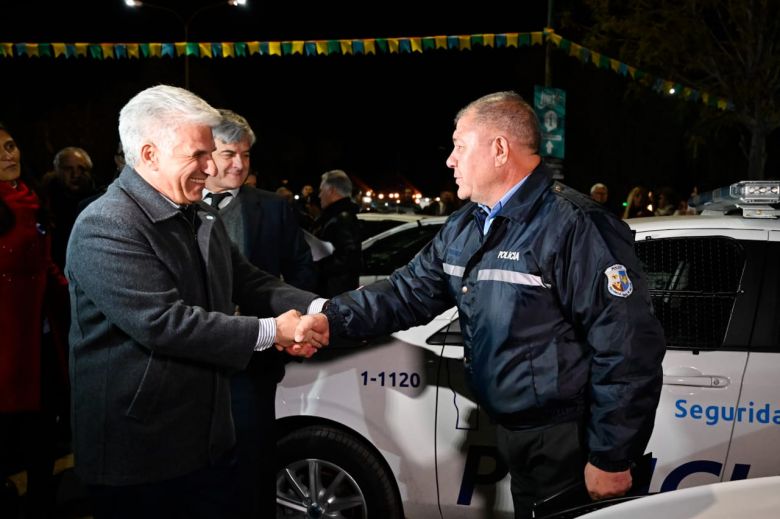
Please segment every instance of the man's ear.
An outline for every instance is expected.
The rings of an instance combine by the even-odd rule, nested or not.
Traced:
[[[501,136],[497,136],[493,141],[492,146],[492,150],[494,154],[494,163],[496,167],[502,166],[507,163],[508,159],[509,151],[509,145],[508,141],[505,137]]]
[[[147,143],[142,146],[140,156],[141,161],[144,166],[150,169],[156,170],[158,165],[158,152],[157,147],[150,143]]]

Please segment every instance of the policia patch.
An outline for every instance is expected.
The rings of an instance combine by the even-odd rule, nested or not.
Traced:
[[[604,273],[608,279],[608,290],[612,295],[620,297],[628,297],[633,291],[633,286],[627,274],[627,269],[623,265],[615,264],[604,271]]]

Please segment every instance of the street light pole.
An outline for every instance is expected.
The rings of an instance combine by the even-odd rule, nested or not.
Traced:
[[[551,60],[551,48],[552,46],[549,39],[545,42],[545,87],[552,87],[552,72],[550,60]],[[548,9],[547,14],[547,28],[552,28],[552,16],[554,0],[548,0],[547,5]]]
[[[212,4],[208,4],[197,9],[186,19],[179,13],[175,10],[168,7],[140,0],[125,0],[125,4],[130,7],[136,8],[141,7],[148,7],[166,12],[173,15],[183,25],[184,31],[184,88],[189,89],[190,78],[189,55],[187,46],[189,42],[189,26],[196,16],[207,10],[217,7],[228,5],[235,7],[238,6],[245,6],[248,0],[224,0]]]

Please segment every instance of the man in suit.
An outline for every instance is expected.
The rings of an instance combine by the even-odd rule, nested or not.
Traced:
[[[255,135],[245,118],[229,110],[220,109],[222,120],[213,130],[216,148],[213,156],[218,173],[207,178],[203,202],[217,208],[231,238],[245,256],[256,266],[296,287],[306,290],[314,290],[316,286],[316,275],[311,253],[290,204],[282,196],[247,185],[245,181],[250,171],[250,150],[256,141]],[[275,450],[275,401],[277,384],[284,375],[284,355],[273,348],[253,355],[247,370],[234,374],[231,381],[233,413],[236,427],[240,498],[242,518],[276,517],[275,465],[273,457]]]
[[[327,342],[327,331],[294,337],[294,328],[317,296],[290,286],[251,265],[232,243],[216,211],[198,206],[207,177],[216,174],[212,128],[222,121],[218,111],[186,89],[162,85],[141,91],[121,109],[118,128],[128,164],[104,195],[87,207],[77,219],[68,245],[67,268],[72,309],[70,367],[72,387],[72,424],[76,470],[92,494],[95,518],[237,518],[233,453],[235,438],[230,405],[229,375],[246,367],[253,352],[276,346],[294,354],[310,356],[317,346]],[[240,304],[244,315],[234,316],[235,305]]]
[[[320,240],[330,242],[334,248],[333,253],[317,261],[319,279],[317,293],[325,297],[331,297],[359,287],[359,275],[362,264],[362,254],[359,223],[356,215],[360,209],[351,199],[352,183],[348,175],[343,170],[332,170],[323,174],[319,190],[320,203],[323,210],[317,221],[317,227],[314,233]]]

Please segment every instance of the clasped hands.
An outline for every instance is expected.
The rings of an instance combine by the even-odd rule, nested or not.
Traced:
[[[279,351],[285,351],[290,355],[309,358],[320,348],[329,343],[329,327],[327,317],[323,314],[303,315],[296,310],[290,310],[276,317],[276,326],[277,330],[274,345]]]

